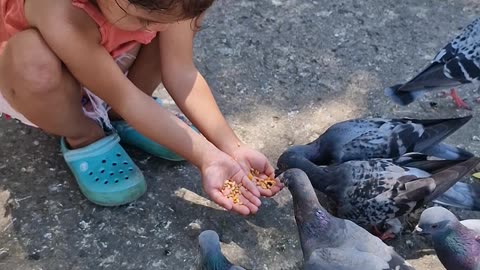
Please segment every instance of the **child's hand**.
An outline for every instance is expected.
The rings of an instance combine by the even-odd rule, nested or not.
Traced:
[[[201,169],[203,187],[208,196],[216,203],[230,211],[234,211],[242,215],[256,214],[261,203],[259,198],[260,194],[254,183],[250,181],[242,168],[238,163],[225,153],[221,152],[221,154],[208,163],[205,167]],[[230,180],[243,185],[240,189],[241,194],[239,197],[241,204],[234,204],[232,199],[227,198],[225,194],[221,191],[226,180]]]
[[[258,151],[250,148],[244,144],[237,149],[233,153],[233,157],[242,167],[246,174],[250,173],[250,169],[256,169],[259,173],[258,177],[263,178],[268,178],[275,179],[274,169],[268,160],[263,154]],[[276,180],[276,185],[269,189],[265,189],[258,186],[257,187],[261,194],[261,195],[269,197],[274,195],[280,191],[283,187],[283,185],[280,181]]]

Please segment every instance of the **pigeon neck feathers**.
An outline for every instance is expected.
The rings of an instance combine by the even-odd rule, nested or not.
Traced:
[[[447,269],[470,270],[479,269],[480,263],[478,260],[480,253],[480,243],[477,239],[477,236],[475,232],[469,229],[457,221],[452,224],[444,231],[440,233],[432,235],[432,238],[435,250],[439,258]]]
[[[201,264],[201,270],[227,270],[229,269],[234,265],[228,261],[221,253],[220,250],[211,250],[207,252],[202,256],[203,260]]]

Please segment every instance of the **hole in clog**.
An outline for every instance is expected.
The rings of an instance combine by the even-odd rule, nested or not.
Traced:
[[[102,163],[106,163],[106,160],[102,160]]]
[[[111,171],[110,176],[113,176],[115,174],[112,172]]]
[[[127,176],[125,176],[125,179],[128,180],[130,178]]]
[[[114,163],[111,164],[114,166],[116,166],[118,164],[114,162]]]
[[[119,181],[119,179],[115,179],[115,181],[113,182],[118,183]]]
[[[108,184],[108,181],[105,181],[104,184]]]
[[[117,153],[116,156],[119,157],[122,155],[119,153]]]
[[[132,171],[133,171],[133,168],[130,168],[127,170]]]
[[[102,174],[106,171],[103,169],[99,172]]]
[[[129,163],[126,161],[124,161],[123,164],[127,165]]]
[[[123,170],[119,170],[119,173],[122,174],[125,172]]]
[[[98,176],[96,179],[95,177],[95,181],[98,182],[99,180]]]
[[[93,174],[93,172],[89,172],[89,175],[92,176]]]

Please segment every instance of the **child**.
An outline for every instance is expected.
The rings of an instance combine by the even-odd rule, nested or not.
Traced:
[[[264,176],[274,177],[274,170],[264,155],[241,143],[227,123],[216,104],[208,85],[193,63],[193,40],[196,29],[200,26],[203,14],[215,0],[0,0],[1,9],[0,36],[1,45],[0,66],[0,111],[27,124],[38,127],[51,134],[62,136],[61,147],[64,157],[83,193],[90,201],[102,205],[121,205],[135,200],[145,192],[146,186],[142,173],[119,144],[120,139],[162,158],[178,160],[184,157],[201,171],[203,188],[213,201],[227,209],[245,215],[256,212],[260,204],[259,195],[272,196],[282,188],[279,183],[270,190],[258,188],[248,179],[247,174],[252,167]],[[150,95],[161,81],[178,106],[204,136],[199,134],[183,121],[160,106]],[[222,193],[222,186],[227,178],[242,184],[241,204],[235,204]]]

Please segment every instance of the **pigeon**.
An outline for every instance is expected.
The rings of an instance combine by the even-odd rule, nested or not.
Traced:
[[[406,105],[412,102],[417,98],[423,95],[425,91],[457,86],[460,85],[480,81],[480,17],[470,24],[455,38],[448,44],[435,56],[430,65],[412,79],[404,84],[399,84],[389,87],[384,90],[385,94],[391,98],[396,103],[402,105]],[[451,88],[451,94],[458,107],[469,109],[469,106],[458,97],[454,88]]]
[[[246,270],[239,266],[234,265],[223,255],[221,251],[219,237],[215,231],[209,230],[201,232],[198,238],[200,249],[200,257],[199,261],[198,270]]]
[[[351,160],[363,160],[371,158],[396,158],[408,152],[421,152],[444,159],[468,159],[474,155],[467,151],[441,142],[441,141],[464,125],[473,117],[467,116],[459,118],[422,120],[405,118],[401,119],[377,118],[361,118],[349,120],[334,124],[315,140],[305,145],[296,145],[289,148],[283,153],[280,159],[293,155],[302,156],[319,165],[327,165],[339,163]]]
[[[292,195],[295,218],[297,225],[304,258],[303,270],[325,270],[329,269],[346,270],[410,270],[415,269],[410,265],[390,247],[351,221],[337,218],[328,213],[320,204],[313,188],[306,174],[298,169],[289,169],[280,175],[279,179],[287,186]]]
[[[415,230],[418,234],[431,236],[434,248],[438,257],[447,270],[476,270],[480,269],[480,235],[476,232],[466,227],[459,221],[455,215],[448,210],[442,207],[432,207],[427,209],[421,214],[419,222]]]
[[[278,159],[278,168],[299,168],[307,174],[314,188],[324,193],[337,203],[337,216],[348,219],[367,229],[372,229],[376,232],[378,226],[384,226],[386,222],[399,217],[405,215],[431,201],[447,190],[468,173],[480,162],[480,158],[473,157],[465,161],[457,160],[429,160],[427,155],[415,153],[408,153],[398,159],[382,159],[354,160],[327,166],[319,166],[304,157],[292,155]],[[381,236],[383,240],[390,238],[394,235],[385,234]]]
[[[457,182],[454,186],[438,197],[433,202],[444,206],[448,206],[473,211],[480,211],[480,184],[474,182],[469,184],[462,182]]]
[[[469,229],[474,231],[476,233],[480,235],[480,220],[478,219],[466,219],[468,220],[464,220],[460,221],[460,223]]]

